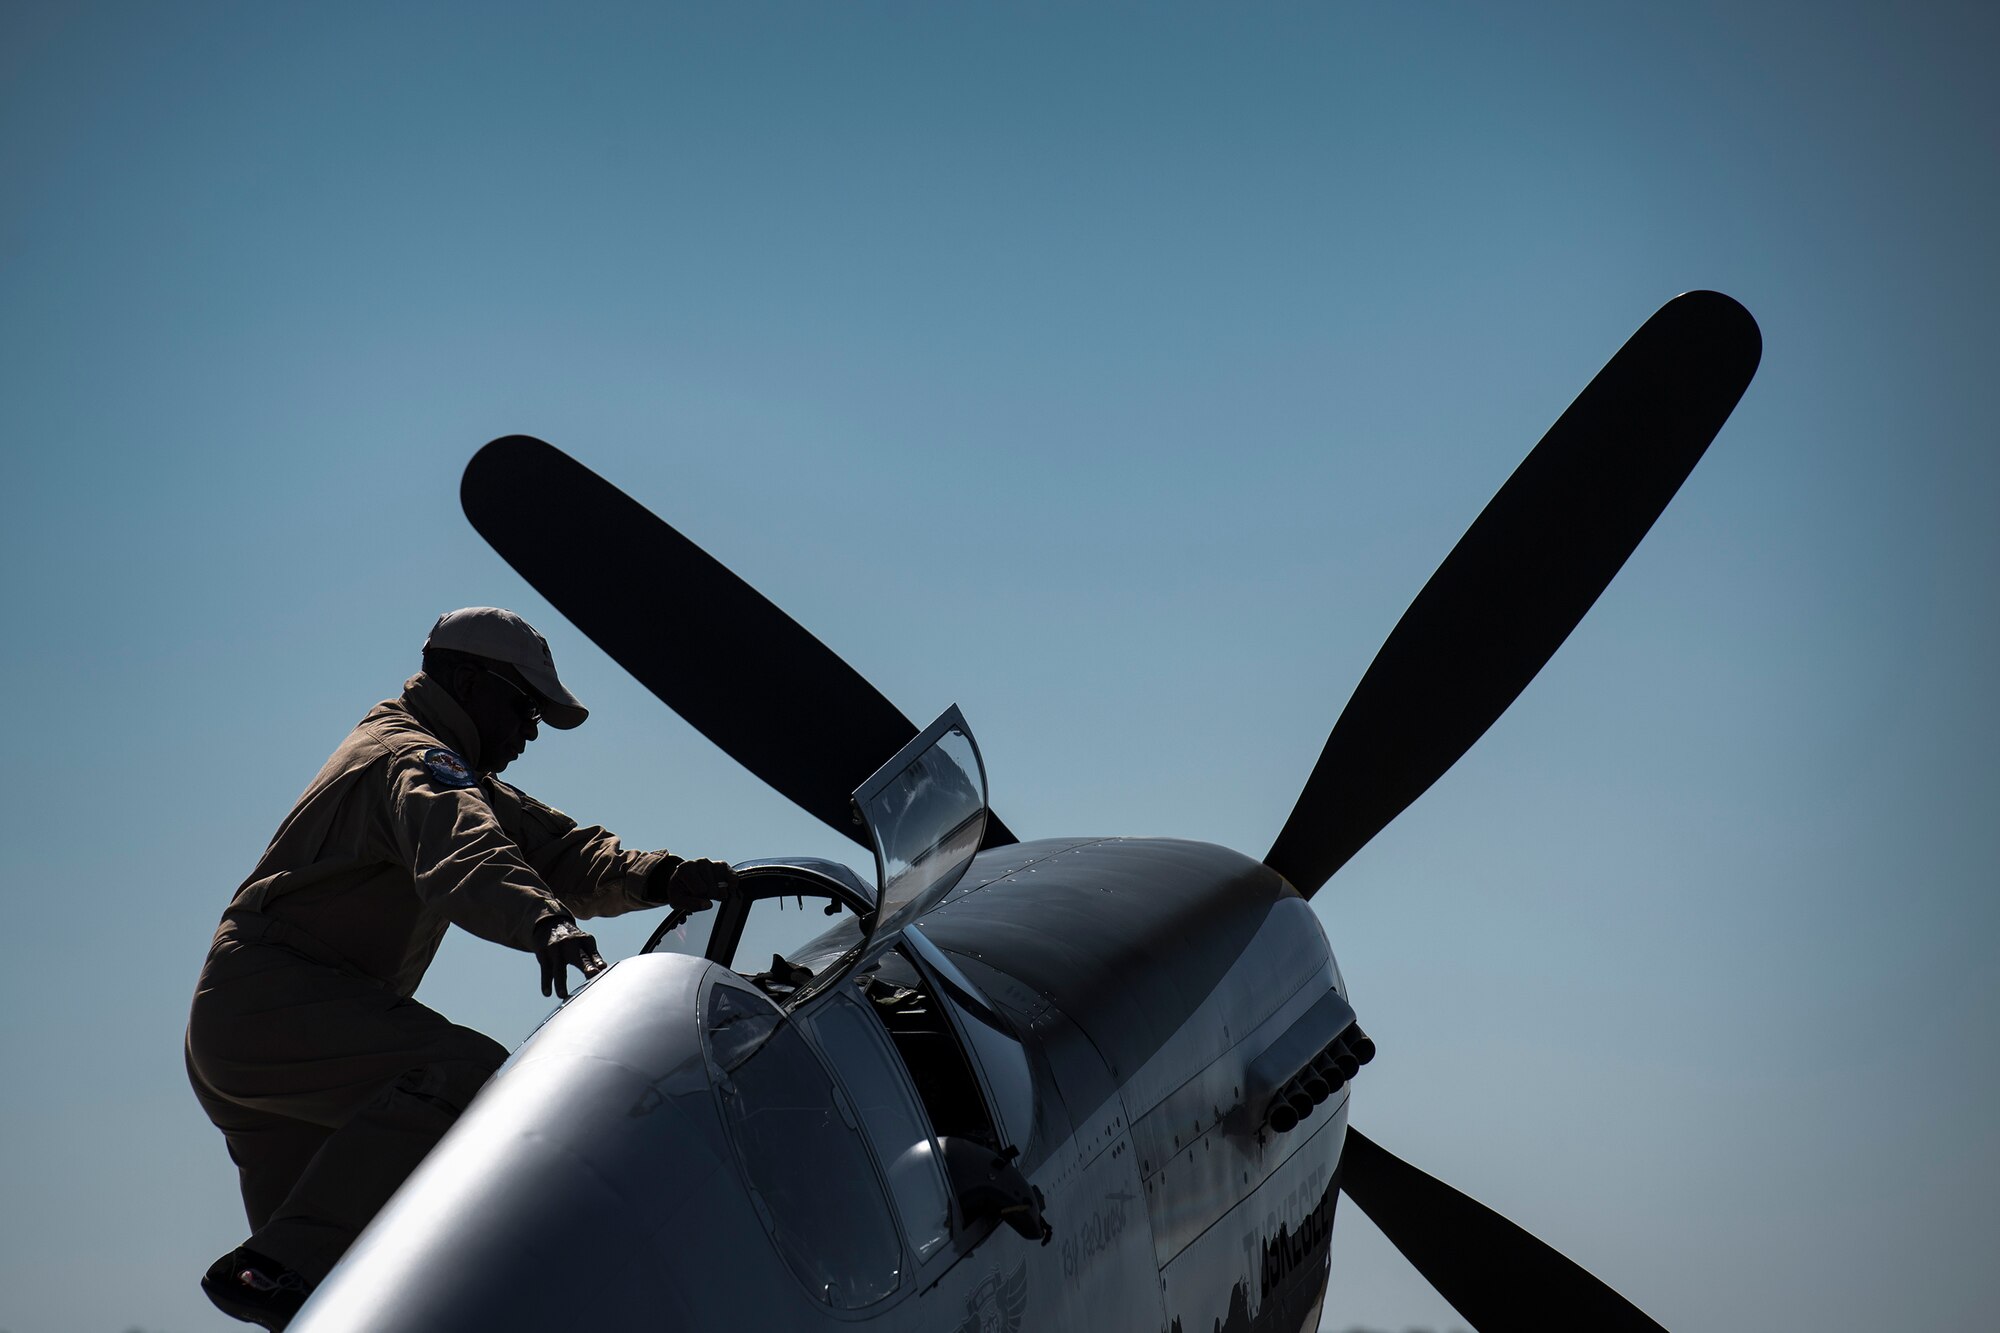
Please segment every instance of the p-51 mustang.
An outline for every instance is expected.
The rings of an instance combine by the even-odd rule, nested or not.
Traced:
[[[1613,577],[1720,429],[1754,373],[1762,344],[1751,316],[1725,295],[1695,291],[1668,303],[1627,342],[1511,477],[1419,594],[1357,687],[1273,847],[1261,861],[1216,846],[1164,839],[1066,838],[1020,842],[988,808],[985,772],[970,728],[954,707],[921,731],[823,644],[665,523],[550,445],[518,435],[491,442],[468,465],[461,498],[472,523],[526,579],[655,694],[776,790],[874,852],[875,884],[830,861],[753,861],[712,919],[702,956],[648,949],[597,977],[528,1039],[352,1249],[293,1325],[300,1333],[614,1329],[1132,1330],[1139,1333],[1314,1329],[1325,1297],[1335,1200],[1343,1190],[1476,1328],[1657,1329],[1621,1296],[1537,1240],[1348,1128],[1351,1088],[1372,1053],[1309,899],[1356,851],[1449,768],[1533,678]],[[745,943],[773,904],[810,899],[838,921],[764,965]],[[728,644],[713,657],[685,652],[686,642]]]

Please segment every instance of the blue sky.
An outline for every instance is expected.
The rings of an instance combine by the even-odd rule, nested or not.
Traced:
[[[510,777],[643,845],[732,858],[851,850],[748,778],[623,676],[485,549],[457,510],[457,472],[485,439],[528,431],[578,455],[753,581],[919,719],[959,702],[982,741],[996,807],[1021,834],[1174,833],[1264,852],[1355,680],[1416,590],[1526,450],[1633,328],[1677,290],[1727,290],[1762,322],[1764,367],[1728,428],[1590,618],[1490,734],[1315,900],[1380,1057],[1356,1092],[1355,1123],[1599,1272],[1669,1328],[1977,1326],[1995,1309],[1996,1078],[1996,558],[1996,20],[1977,5],[1097,6],[87,6],[13,2],[0,15],[1,687],[14,704],[0,785],[13,832],[0,855],[16,936],[0,988],[0,1327],[15,1333],[224,1328],[193,1283],[242,1230],[231,1168],[179,1070],[184,1010],[213,920],[306,780],[360,712],[399,686],[433,617],[458,604],[512,605],[543,628],[594,722],[540,742]],[[1353,1210],[1341,1210],[1328,1327],[1458,1323]],[[455,937],[421,998],[512,1045],[544,1012],[531,959]],[[606,926],[608,952],[635,950],[651,922]]]

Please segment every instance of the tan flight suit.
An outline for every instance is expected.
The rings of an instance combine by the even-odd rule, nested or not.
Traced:
[[[228,908],[214,939],[194,998],[187,1038],[189,1079],[237,1165],[254,1248],[318,1282],[506,1057],[502,1046],[410,999],[451,924],[512,948],[531,950],[534,927],[542,918],[611,915],[650,905],[639,896],[648,874],[668,853],[623,851],[615,835],[576,822],[478,770],[476,727],[438,683],[421,674],[364,718],[313,780]]]

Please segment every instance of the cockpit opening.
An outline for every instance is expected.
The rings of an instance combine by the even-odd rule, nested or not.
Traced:
[[[892,950],[858,982],[873,1010],[881,1020],[908,1069],[935,1133],[941,1138],[965,1138],[997,1151],[1003,1147],[978,1085],[945,1013],[917,970],[900,951]]]
[[[846,865],[813,860],[785,862],[749,862],[738,865],[738,889],[710,911],[670,930],[665,922],[643,949],[697,954],[738,973],[783,1007],[789,1007],[800,991],[861,942],[861,920],[873,911],[873,894]]]

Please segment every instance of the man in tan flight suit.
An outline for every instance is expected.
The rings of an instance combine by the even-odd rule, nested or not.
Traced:
[[[614,834],[578,823],[496,778],[538,733],[537,723],[574,729],[588,713],[558,679],[546,641],[516,614],[486,607],[455,610],[438,620],[424,646],[423,671],[366,715],[313,780],[231,902],[214,937],[192,1006],[186,1049],[190,1082],[237,1166],[252,1236],[210,1268],[202,1287],[225,1313],[280,1330],[384,1202],[455,1120],[508,1053],[492,1039],[451,1022],[411,998],[451,924],[539,958],[543,993],[567,999],[569,965],[592,977],[606,965],[576,919],[660,906],[699,911],[734,881],[726,864],[623,849]]]

